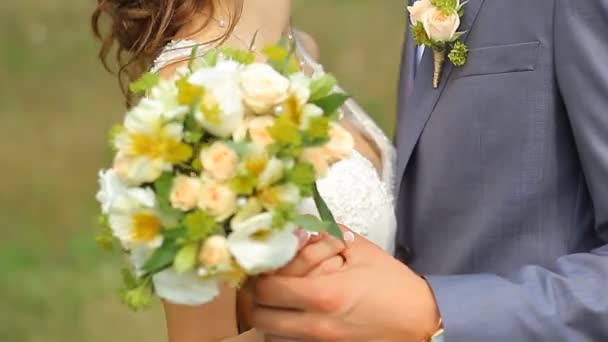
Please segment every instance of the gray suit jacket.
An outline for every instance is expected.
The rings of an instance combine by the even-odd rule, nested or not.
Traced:
[[[470,0],[466,6],[461,28],[467,31],[465,39],[470,48],[469,61],[464,67],[456,68],[447,63],[439,89],[431,88],[432,56],[428,48],[416,72],[414,66],[415,47],[409,34],[405,48],[400,89],[398,138],[399,180],[397,256],[417,271],[427,276],[436,296],[444,322],[447,342],[608,341],[608,0]]]

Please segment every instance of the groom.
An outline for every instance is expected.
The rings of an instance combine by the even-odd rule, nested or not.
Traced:
[[[458,68],[446,63],[438,89],[432,87],[433,63],[432,52],[415,47],[410,32],[406,39],[399,92],[398,167],[398,216],[397,257],[400,263],[359,236],[344,254],[346,265],[341,271],[313,278],[267,277],[257,281],[255,292],[259,306],[255,311],[255,325],[275,341],[427,341],[442,326],[446,342],[608,341],[608,0],[470,0],[465,6],[460,28],[470,49],[467,65]]]

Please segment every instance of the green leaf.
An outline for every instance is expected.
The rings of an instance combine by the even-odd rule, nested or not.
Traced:
[[[230,59],[238,63],[246,65],[251,64],[255,61],[255,52],[251,51],[232,48],[223,48],[219,50],[225,57]]]
[[[459,9],[458,6],[458,0],[430,0],[432,5],[436,7],[445,14],[449,15],[453,13]]]
[[[300,190],[302,197],[308,197],[313,195],[313,187],[315,183],[316,177],[314,168],[311,164],[303,162],[297,162],[292,169],[287,171],[286,176],[287,181],[292,183],[296,185]]]
[[[253,194],[254,191],[257,185],[257,181],[256,177],[248,175],[238,175],[231,180],[230,180],[229,184],[232,190],[236,192],[239,195],[243,195],[247,196]]]
[[[308,127],[305,133],[305,138],[315,141],[321,139],[325,141],[329,139],[330,123],[330,119],[327,117],[316,117],[311,119]]]
[[[311,102],[316,105],[322,109],[326,115],[330,115],[339,109],[350,97],[349,95],[339,93],[335,93],[327,96]]]
[[[198,244],[192,243],[194,244],[189,244],[181,248],[177,253],[174,260],[173,265],[174,270],[178,273],[183,273],[187,272],[195,268],[197,262],[198,248]]]
[[[274,121],[273,125],[268,128],[268,131],[273,139],[277,142],[281,144],[285,144],[299,146],[302,142],[302,138],[299,130],[297,125],[291,121],[288,115],[282,115]]]
[[[187,233],[185,228],[183,227],[176,227],[178,228],[165,229],[161,232],[162,236],[166,239],[174,240],[174,241],[184,237]]]
[[[329,234],[335,237],[344,242],[345,242],[342,232],[337,224],[333,215],[331,211],[322,197],[319,192],[316,183],[313,186],[313,198],[322,220],[329,224],[327,231]]]
[[[183,224],[186,230],[188,240],[195,242],[202,241],[210,236],[218,233],[220,229],[216,221],[210,216],[202,211],[196,211],[186,215],[183,221]]]
[[[229,140],[228,141],[224,141],[223,143],[234,151],[241,158],[247,154],[248,148],[248,143],[244,142],[237,142]]]
[[[174,241],[169,240],[165,240],[162,246],[154,251],[151,257],[147,260],[142,269],[146,274],[153,274],[158,272],[166,268],[172,264],[176,254],[178,250],[178,246],[176,245]]]
[[[329,230],[331,223],[322,221],[315,216],[307,214],[308,215],[302,215],[296,216],[292,221],[301,228],[311,232],[325,232]]]
[[[173,228],[177,226],[184,213],[181,211],[172,207],[170,203],[170,193],[172,188],[174,176],[171,172],[165,172],[155,181],[154,186],[158,205],[159,217],[163,226],[167,228]]]
[[[123,282],[123,287],[120,292],[122,302],[134,311],[138,311],[150,305],[152,298],[151,276],[147,276],[140,278],[136,277],[130,269],[125,268],[121,271]]]
[[[193,71],[194,63],[196,59],[199,46],[197,45],[193,47],[189,57],[188,65],[188,69],[191,71]]]
[[[139,279],[134,276],[130,271],[126,270],[126,273],[123,269],[123,279],[125,286],[120,292],[122,302],[134,311],[138,311],[147,307],[152,303],[152,285],[150,276]]]
[[[125,128],[124,126],[120,124],[116,124],[110,129],[108,137],[109,147],[110,145],[111,150],[116,152],[117,150],[115,142],[117,136],[125,132]]]
[[[429,48],[433,44],[431,40],[428,36],[422,22],[417,22],[416,24],[412,26],[412,34],[416,45],[425,46],[429,46]]]
[[[212,49],[205,53],[205,54],[202,59],[202,62],[205,67],[212,67],[216,66],[219,58],[220,51],[216,49]]]
[[[323,76],[313,79],[312,79],[310,87],[311,93],[310,97],[310,101],[313,102],[321,98],[329,96],[337,83],[336,79],[333,75],[329,74],[324,74]]]
[[[288,222],[292,222],[295,217],[295,209],[294,205],[290,204],[282,204],[273,209],[272,214],[272,227],[275,229],[280,229],[284,227]]]
[[[103,215],[99,215],[98,221],[100,228],[100,232],[96,238],[96,242],[100,248],[108,251],[113,249],[113,242],[114,240],[112,230],[109,224],[107,217]]]
[[[160,80],[160,76],[157,74],[149,72],[143,74],[140,78],[133,82],[129,86],[129,90],[133,93],[137,94],[140,93],[144,93],[152,88],[157,85]]]
[[[196,144],[200,142],[203,136],[203,135],[202,131],[198,132],[187,132],[184,136],[184,141],[187,143],[192,144]]]

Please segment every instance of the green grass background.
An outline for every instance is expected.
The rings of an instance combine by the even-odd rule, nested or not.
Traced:
[[[165,341],[162,313],[157,305],[146,313],[132,314],[120,304],[115,293],[119,285],[119,257],[98,250],[94,242],[97,206],[94,201],[97,169],[108,164],[110,155],[106,147],[107,129],[122,117],[122,99],[113,77],[105,73],[96,59],[97,46],[89,31],[88,20],[94,1],[58,0],[0,1],[0,177],[0,341],[54,342],[87,341]],[[328,70],[336,74],[344,87],[362,103],[389,134],[393,131],[395,90],[404,20],[405,0],[295,0],[294,20],[297,26],[313,34],[321,47],[322,60]]]

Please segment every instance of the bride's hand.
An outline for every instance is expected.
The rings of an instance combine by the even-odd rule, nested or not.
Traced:
[[[348,247],[349,240],[353,236],[348,229],[342,228],[345,235],[346,244],[343,242],[325,233],[316,236],[312,236],[304,231],[298,231],[298,235],[300,239],[300,249],[295,258],[287,265],[276,272],[277,275],[297,277],[300,276],[306,276],[326,274],[338,271],[343,267],[345,259],[342,254]]]

